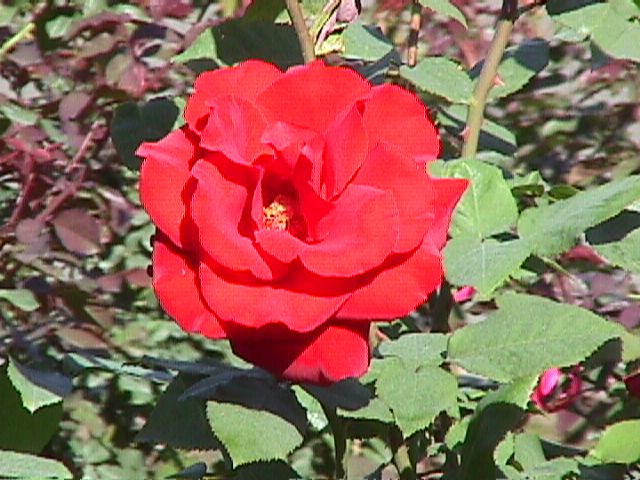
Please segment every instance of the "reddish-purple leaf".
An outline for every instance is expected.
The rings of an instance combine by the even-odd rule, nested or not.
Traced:
[[[71,252],[81,255],[91,255],[97,253],[101,250],[100,239],[100,225],[96,219],[83,210],[78,208],[72,208],[59,213],[53,221],[53,224],[56,234],[65,248]]]
[[[82,92],[72,92],[63,97],[58,108],[60,118],[66,121],[78,118],[90,103],[92,98],[89,94]]]

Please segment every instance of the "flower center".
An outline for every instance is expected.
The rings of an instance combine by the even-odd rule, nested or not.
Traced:
[[[296,236],[302,236],[306,230],[304,220],[298,210],[298,206],[296,201],[287,195],[278,194],[269,205],[263,208],[263,223],[266,228],[272,230],[287,231]]]

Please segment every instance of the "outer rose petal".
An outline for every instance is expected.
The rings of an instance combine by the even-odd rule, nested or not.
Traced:
[[[312,64],[289,69],[285,74],[257,97],[256,104],[265,110],[265,114],[271,121],[281,121],[303,127],[309,128],[322,134],[338,115],[358,99],[366,95],[370,88],[369,84],[355,72],[346,68],[336,67],[326,67],[319,61]]]
[[[249,217],[251,194],[256,180],[251,177],[258,176],[248,167],[243,167],[231,164],[223,158],[219,158],[216,166],[204,159],[197,163],[192,170],[193,176],[198,180],[191,204],[193,219],[199,230],[200,242],[203,250],[214,260],[226,268],[235,271],[249,271],[258,278],[270,280],[284,274],[284,266],[275,260],[269,261],[260,254],[251,239],[241,233],[242,219]],[[226,167],[222,172],[219,165]]]
[[[337,318],[348,318],[368,320],[383,319],[393,319],[407,315],[426,300],[431,292],[438,288],[442,281],[443,274],[440,254],[430,242],[426,241],[413,254],[396,255],[385,263],[385,268],[369,284],[357,290],[353,294],[336,315]]]
[[[225,338],[226,335],[215,316],[205,305],[201,297],[195,272],[190,261],[185,259],[185,254],[172,244],[169,239],[160,233],[158,233],[154,242],[153,257],[153,284],[155,292],[164,310],[185,330],[189,332],[199,332],[211,338]]]
[[[194,94],[190,97],[185,110],[185,119],[192,129],[197,130],[197,121],[209,112],[207,103],[222,95],[235,95],[249,101],[254,101],[257,95],[284,74],[276,67],[263,61],[249,60],[235,67],[219,69],[202,73],[196,80]]]
[[[354,184],[369,185],[392,192],[398,208],[400,229],[398,242],[394,248],[394,252],[403,253],[415,249],[422,241],[433,220],[434,216],[432,204],[438,201],[430,178],[422,165],[416,162],[413,157],[383,141],[376,146],[370,153],[366,161],[354,179]]]
[[[187,210],[183,196],[186,184],[190,177],[189,165],[195,154],[195,146],[187,135],[187,130],[183,128],[172,132],[157,143],[144,143],[137,149],[136,154],[145,158],[142,164],[140,178],[140,195],[143,206],[158,228],[167,234],[174,244],[182,247],[186,246],[182,238],[185,216]]]
[[[248,361],[270,371],[279,377],[298,382],[310,382],[320,384],[328,384],[342,380],[348,377],[359,377],[367,370],[369,363],[369,350],[368,341],[369,323],[360,322],[353,324],[333,324],[329,322],[315,330],[303,334],[292,332],[285,327],[270,325],[254,333],[244,332],[236,327],[224,325],[232,341],[231,345],[235,354]],[[251,341],[246,341],[242,337],[256,337]]]
[[[299,332],[308,332],[318,327],[335,313],[349,296],[350,289],[347,281],[341,285],[332,285],[332,281],[312,275],[299,266],[294,266],[287,276],[276,282],[260,282],[246,275],[225,273],[224,276],[202,261],[199,270],[199,276],[202,286],[202,292],[207,304],[220,319],[253,328],[259,328],[269,324],[284,324],[291,330]]]
[[[435,218],[433,223],[427,232],[427,236],[439,250],[445,244],[453,210],[465,191],[469,183],[467,179],[449,178],[432,178],[436,194],[436,200],[434,204],[435,214]]]
[[[369,137],[370,149],[380,142],[387,142],[398,146],[421,162],[435,160],[441,148],[436,128],[426,115],[426,109],[415,96],[403,89],[393,85],[387,84],[380,86],[374,87],[369,96],[364,102],[363,122]]]

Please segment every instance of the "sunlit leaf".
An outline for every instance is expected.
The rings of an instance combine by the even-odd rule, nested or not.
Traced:
[[[470,371],[500,381],[506,382],[521,377],[538,373],[553,367],[567,367],[581,362],[608,340],[620,337],[619,330],[613,325],[587,310],[570,305],[561,304],[541,297],[510,293],[498,298],[499,309],[482,322],[464,327],[453,334],[449,343],[449,359]]]
[[[473,86],[472,81],[468,74],[463,67],[452,60],[444,57],[428,57],[419,61],[415,67],[401,66],[400,71],[400,75],[415,85],[420,89],[447,99],[454,103],[470,103]]]
[[[63,463],[53,460],[28,454],[9,451],[0,451],[0,471],[4,478],[30,478],[53,479],[72,479],[73,475]]]
[[[640,420],[635,419],[618,422],[608,427],[607,428],[590,454],[605,463],[623,463],[628,464],[636,462],[640,460],[640,443],[638,440],[640,437]]]
[[[523,212],[518,221],[518,233],[531,244],[534,253],[545,256],[555,255],[570,249],[576,242],[578,236],[588,228],[598,224],[612,217],[632,203],[640,199],[640,176],[631,176],[585,191],[581,192],[569,198],[554,203],[550,205],[528,209]]]

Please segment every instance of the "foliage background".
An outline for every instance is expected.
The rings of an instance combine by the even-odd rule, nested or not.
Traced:
[[[636,2],[549,1],[546,6],[524,1],[486,111],[477,158],[460,160],[466,114],[481,62],[488,50],[501,4],[493,1],[425,1],[416,68],[406,66],[411,4],[397,0],[365,1],[359,22],[340,26],[316,47],[330,63],[351,65],[374,82],[394,81],[418,92],[441,127],[445,162],[434,165],[433,174],[472,178],[473,189],[460,206],[445,253],[449,284],[426,307],[380,331],[383,341],[367,378],[328,389],[277,386],[268,376],[251,370],[231,354],[227,344],[186,335],[159,310],[147,274],[153,229],[138,200],[136,146],[143,140],[157,140],[177,125],[196,72],[253,57],[269,59],[284,67],[301,62],[301,54],[282,2],[266,0],[247,10],[239,1],[68,1],[41,2],[17,1],[0,7],[0,378],[0,476],[69,476],[96,479],[188,477],[199,478],[207,471],[239,478],[330,477],[336,468],[330,411],[337,412],[349,441],[348,476],[394,478],[403,444],[422,478],[543,478],[639,478],[640,401],[628,393],[622,378],[637,371],[640,345],[633,333],[640,322],[639,290],[640,246],[638,203],[640,155],[640,5]],[[568,410],[543,415],[527,401],[540,373],[549,367],[582,364],[583,394]],[[324,26],[323,0],[304,0],[305,14],[318,27]],[[454,306],[450,289],[472,284],[478,291],[472,301]],[[272,449],[242,442],[264,434]],[[272,416],[250,417],[257,409],[272,411]],[[219,415],[231,420],[208,423]]]

